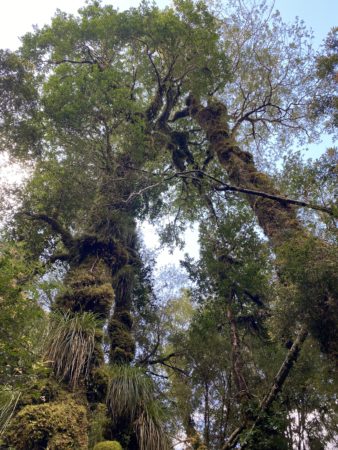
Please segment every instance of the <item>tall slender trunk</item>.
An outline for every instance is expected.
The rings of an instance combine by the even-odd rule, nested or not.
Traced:
[[[295,341],[288,353],[285,359],[281,365],[278,372],[275,377],[272,386],[260,403],[257,415],[253,422],[251,420],[246,423],[245,421],[237,428],[233,432],[229,437],[226,443],[223,445],[222,450],[230,449],[235,447],[242,432],[248,428],[253,432],[264,420],[264,415],[268,412],[270,407],[280,391],[282,390],[284,384],[298,357],[300,351],[308,333],[306,329],[302,328],[299,332]],[[245,448],[245,442],[242,447]]]
[[[244,367],[240,340],[237,328],[236,320],[233,316],[230,304],[227,307],[227,317],[229,322],[230,328],[230,336],[232,351],[232,368],[234,379],[236,385],[238,396],[241,402],[245,402],[251,398],[249,391],[248,385],[245,378],[244,373]]]
[[[209,385],[208,381],[205,381],[204,386],[204,442],[207,448],[209,447],[210,439],[210,414],[209,393]]]

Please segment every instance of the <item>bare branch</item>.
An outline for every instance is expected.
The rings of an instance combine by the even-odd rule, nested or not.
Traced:
[[[327,213],[334,216],[333,210],[324,206],[319,205],[307,202],[300,200],[293,199],[283,196],[253,189],[243,188],[239,186],[234,186],[224,182],[200,170],[192,170],[190,171],[176,173],[176,177],[185,177],[191,174],[195,174],[200,177],[204,176],[216,182],[219,186],[211,186],[216,191],[229,191],[238,192],[270,199],[275,200],[282,203],[290,204],[301,207],[305,207]]]

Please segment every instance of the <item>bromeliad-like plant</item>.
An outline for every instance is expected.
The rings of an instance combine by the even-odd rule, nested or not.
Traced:
[[[170,448],[162,420],[163,416],[163,412],[158,403],[154,401],[153,402],[143,407],[134,423],[134,428],[137,438],[140,450],[167,450]]]
[[[141,369],[135,367],[131,367],[127,365],[116,365],[111,367],[110,376],[110,383],[107,395],[107,404],[113,418],[116,419],[119,417],[129,417],[133,420],[137,417],[140,406],[147,404],[153,400],[154,388],[152,381]]]
[[[95,338],[99,326],[97,317],[93,313],[87,312],[72,315],[68,314],[63,315],[56,313],[52,314],[50,324],[45,354],[45,358],[50,362],[56,376],[60,380],[67,380],[69,384],[72,388],[77,388],[81,378],[84,379],[88,378],[90,366],[94,353],[95,345]]]
[[[20,392],[15,391],[11,386],[2,386],[0,389],[0,436],[2,435],[6,428],[15,410],[15,408],[20,397]]]
[[[155,400],[155,386],[152,380],[145,373],[142,369],[125,365],[116,365],[111,368],[110,375],[110,382],[107,394],[107,405],[109,409],[110,415],[115,423],[121,417],[127,418],[132,425],[137,439],[140,450],[167,450],[169,446],[163,424],[163,411],[157,400]]]

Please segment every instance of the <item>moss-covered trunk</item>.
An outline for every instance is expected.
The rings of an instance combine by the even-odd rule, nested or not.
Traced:
[[[320,342],[322,350],[334,356],[338,355],[338,318],[337,289],[338,283],[337,276],[338,270],[337,257],[334,247],[308,234],[298,219],[296,207],[288,203],[258,196],[247,194],[247,199],[256,216],[259,223],[269,240],[277,256],[278,269],[281,279],[296,286],[298,290],[299,312],[299,319],[307,323],[311,332]],[[206,106],[201,105],[198,100],[190,96],[187,101],[191,117],[195,120],[205,133],[212,150],[216,154],[220,164],[225,170],[230,180],[234,185],[249,189],[253,189],[279,195],[271,177],[258,170],[250,153],[241,149],[232,138],[229,127],[226,107],[221,102],[215,101],[211,102]]]
[[[132,304],[132,295],[134,278],[135,276],[133,267],[130,265],[126,265],[114,276],[115,304],[114,312],[109,322],[108,329],[110,340],[110,362],[113,364],[129,363],[134,359],[135,349],[135,342],[132,333],[132,329],[133,321],[131,312]]]
[[[190,98],[189,101],[191,115],[198,123],[206,134],[208,140],[221,165],[226,171],[231,182],[236,186],[263,191],[272,194],[280,194],[274,187],[272,179],[268,176],[257,169],[254,162],[253,157],[250,153],[239,148],[231,137],[228,122],[228,117],[226,107],[221,103],[216,101],[205,107],[199,104],[197,100]],[[271,199],[259,197],[252,195],[247,195],[247,199],[254,211],[260,225],[270,240],[272,245],[275,247],[281,244],[289,237],[298,231],[302,231],[302,228],[296,217],[296,210],[293,205],[285,204]]]
[[[103,326],[109,316],[114,300],[114,292],[112,286],[112,279],[111,270],[109,266],[98,251],[96,255],[90,253],[77,265],[72,267],[66,276],[64,283],[64,289],[62,293],[55,301],[54,309],[65,314],[76,314],[91,313],[98,319],[97,328],[95,334],[95,346],[90,363],[89,372],[104,363],[103,344]]]
[[[130,201],[130,196],[137,188],[139,182],[139,174],[127,168],[133,163],[121,154],[112,171],[102,181],[96,204],[93,207],[91,214],[93,218],[90,230],[102,240],[107,241],[112,240],[117,248],[110,259],[106,258],[110,274],[110,282],[114,292],[114,303],[108,318],[107,334],[109,349],[109,365],[130,365],[135,355],[135,341],[132,330],[133,322],[133,303],[134,285],[140,262],[138,254],[138,247],[135,218],[139,202],[138,196]],[[129,418],[125,417],[111,417],[109,412],[103,431],[103,436],[107,439],[117,439],[122,442],[125,448],[135,448],[135,434]],[[105,396],[110,382],[102,371],[96,370],[93,377],[94,400],[96,392],[96,401],[101,402],[106,400]]]

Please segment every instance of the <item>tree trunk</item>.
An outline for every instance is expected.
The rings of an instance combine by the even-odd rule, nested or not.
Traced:
[[[307,233],[296,216],[297,208],[285,202],[248,194],[246,196],[248,201],[277,256],[276,262],[280,278],[284,282],[296,285],[299,293],[299,319],[307,324],[311,332],[320,342],[322,351],[334,357],[338,355],[338,302],[337,281],[338,267],[337,254],[332,246]],[[251,154],[239,148],[231,135],[226,108],[221,102],[214,100],[204,107],[191,95],[187,100],[190,116],[195,120],[205,133],[212,150],[217,156],[220,164],[225,170],[232,184],[240,187],[262,191],[272,194],[280,195],[275,187],[271,178],[257,169]]]
[[[237,390],[238,396],[241,402],[245,402],[251,398],[246,380],[244,375],[243,366],[243,360],[241,352],[241,345],[239,336],[237,328],[236,320],[234,319],[230,304],[227,307],[227,317],[229,322],[230,328],[230,332],[232,352],[232,367],[233,375]]]

